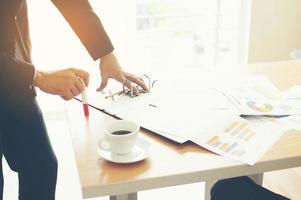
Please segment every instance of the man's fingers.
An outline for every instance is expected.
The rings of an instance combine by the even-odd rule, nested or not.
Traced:
[[[140,86],[141,87],[146,91],[149,91],[149,89],[147,85],[145,84],[144,80],[132,74],[126,72],[120,71],[117,72],[119,73],[114,73],[114,75],[111,74],[110,76],[102,77],[102,81],[100,87],[96,90],[98,91],[102,91],[107,85],[108,81],[110,77],[114,79],[122,84],[127,88],[133,91],[133,94],[137,96],[139,95],[139,90],[136,85]],[[133,83],[135,84],[132,84]]]
[[[62,96],[60,97],[66,101],[68,101],[66,97],[64,96]]]
[[[137,88],[133,86],[131,82],[129,80],[125,79],[124,79],[123,83],[125,87],[126,87],[132,91],[134,95],[135,94],[137,97],[139,94],[139,92]]]
[[[68,101],[72,99],[72,98],[64,96],[60,96],[66,101]]]
[[[72,99],[74,97],[72,93],[71,92],[71,91],[67,92],[63,95],[65,96],[62,96],[63,99],[67,101]]]
[[[75,80],[75,86],[80,93],[82,93],[85,88],[85,86],[81,80],[79,79],[78,78],[76,82]]]
[[[125,78],[129,80],[130,81],[135,83],[141,87],[145,90],[148,91],[149,89],[146,85],[143,80],[142,80],[136,76],[129,73],[125,73]]]
[[[109,78],[107,77],[103,77],[101,83],[100,87],[96,89],[98,90],[96,91],[100,91],[105,90],[103,89],[107,86]]]
[[[115,81],[116,80],[132,91],[133,91],[133,95],[134,93],[137,97],[139,94],[139,90],[135,87],[132,85],[131,80],[132,80],[136,79],[133,77],[129,77],[130,76],[125,73],[124,73],[122,74],[121,74],[117,77],[115,77]],[[141,85],[143,82],[141,80],[137,80],[138,78],[134,81],[132,81],[136,83],[135,81],[138,81],[136,82],[140,81]],[[128,76],[129,78],[128,80],[127,78]]]
[[[72,69],[73,72],[78,76],[83,79],[84,82],[86,87],[88,86],[89,82],[89,73],[83,70],[77,69]]]
[[[79,89],[75,86],[71,88],[71,92],[73,96],[74,97],[78,96],[78,95],[82,93],[80,92],[82,91],[78,90]]]

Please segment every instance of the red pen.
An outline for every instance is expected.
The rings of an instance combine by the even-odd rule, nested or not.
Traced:
[[[89,107],[87,97],[87,93],[86,88],[85,88],[82,93],[81,96],[82,96],[82,100],[84,112],[84,114],[86,117],[89,116]],[[82,83],[84,84],[83,80]]]

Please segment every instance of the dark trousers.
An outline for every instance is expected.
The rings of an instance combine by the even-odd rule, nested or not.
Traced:
[[[288,198],[282,196],[272,192],[258,185],[254,182],[248,177],[244,176],[245,177],[240,177],[221,180],[216,183],[213,187],[211,191],[211,200],[288,200]]]
[[[50,143],[44,122],[43,117],[35,99],[31,98],[20,107],[17,110],[5,113],[0,113],[0,167],[0,199],[3,200],[3,186],[2,161],[2,154],[7,161],[10,168],[14,171],[18,173],[19,183],[19,200],[55,200],[55,193],[57,174],[57,160]]]

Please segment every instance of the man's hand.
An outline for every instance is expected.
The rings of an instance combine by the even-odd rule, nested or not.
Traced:
[[[135,95],[139,95],[139,92],[137,88],[132,86],[132,82],[140,86],[147,91],[148,91],[148,89],[144,82],[138,77],[134,75],[127,72],[123,71],[113,53],[109,53],[101,58],[100,66],[101,76],[101,82],[100,87],[96,90],[98,91],[102,91],[107,85],[109,78],[112,78],[120,83],[125,85],[129,89],[133,88],[133,91]]]
[[[43,91],[47,93],[48,93],[61,96],[64,100],[69,100],[78,95],[82,93],[82,92],[85,88],[85,86],[88,86],[89,80],[89,75],[88,73],[84,71],[79,69],[70,68],[68,69],[52,72],[43,72],[37,71],[35,78],[32,83],[35,86],[39,88]],[[80,79],[84,81],[85,85],[84,85]]]

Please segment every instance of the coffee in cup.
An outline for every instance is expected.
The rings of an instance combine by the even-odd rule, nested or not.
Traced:
[[[115,131],[110,134],[117,135],[125,135],[131,133],[131,131],[123,130],[117,130],[119,131]]]
[[[117,120],[105,126],[104,131],[104,135],[105,135],[104,139],[103,139],[99,141],[99,146],[100,144],[103,149],[106,145],[106,149],[111,152],[117,154],[126,154],[130,153],[135,144],[136,140],[137,140],[138,134],[140,127],[137,123],[127,120]]]

